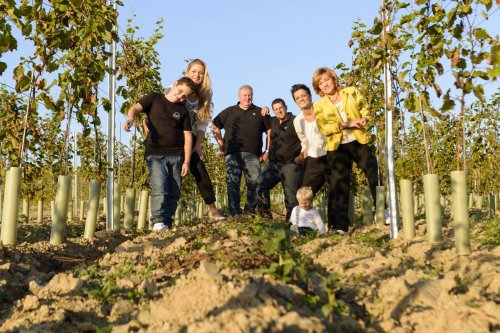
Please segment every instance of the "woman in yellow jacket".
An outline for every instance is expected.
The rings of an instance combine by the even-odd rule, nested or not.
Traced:
[[[378,183],[378,164],[376,158],[368,144],[371,138],[369,124],[373,121],[371,112],[362,95],[355,87],[340,88],[337,76],[334,71],[328,68],[323,67],[316,70],[313,75],[313,87],[316,93],[323,97],[314,103],[314,107],[317,125],[321,133],[326,136],[325,148],[329,166],[331,170],[330,183],[330,193],[333,197],[333,208],[329,213],[328,220],[329,228],[346,236],[349,227],[348,210],[348,204],[350,189],[350,178],[353,160],[358,165],[368,179],[370,190],[375,203],[376,187]]]

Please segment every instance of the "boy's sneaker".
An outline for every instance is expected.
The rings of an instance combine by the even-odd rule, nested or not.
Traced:
[[[160,223],[154,223],[153,228],[153,232],[159,233],[167,231],[169,228],[168,226],[163,223],[159,222]]]
[[[293,233],[299,234],[299,230],[297,226],[293,225],[290,226],[290,231],[295,232]]]

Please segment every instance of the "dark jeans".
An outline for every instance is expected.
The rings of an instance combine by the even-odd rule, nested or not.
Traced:
[[[330,187],[333,197],[333,203],[335,210],[328,213],[328,223],[336,230],[348,231],[349,224],[348,213],[348,205],[350,189],[350,178],[352,166],[352,162],[355,162],[364,173],[368,181],[372,196],[375,204],[376,192],[376,187],[378,184],[378,164],[375,156],[369,146],[365,144],[360,144],[357,140],[349,143],[340,145],[338,149],[327,153],[328,163],[331,169]]]
[[[200,158],[197,153],[194,152],[191,156],[190,171],[194,177],[198,188],[203,199],[206,204],[209,205],[215,203],[216,198],[212,183],[204,162]]]
[[[183,161],[183,156],[178,156],[151,155],[146,157],[147,164],[150,175],[151,191],[151,223],[163,223],[168,226],[172,226],[175,213],[180,196],[181,182],[181,176],[180,174]]]
[[[303,168],[294,162],[284,164],[274,163],[269,163],[266,168],[262,171],[257,180],[257,187],[258,199],[257,206],[265,215],[270,216],[271,201],[270,200],[270,190],[275,187],[278,183],[282,184],[285,197],[286,217],[286,221],[289,221],[292,209],[298,205],[296,194]]]
[[[256,154],[245,152],[235,152],[225,156],[226,168],[226,176],[229,211],[232,216],[238,215],[242,213],[240,206],[240,185],[242,173],[245,175],[247,190],[247,202],[245,206],[245,211],[254,212],[257,201],[256,181],[260,172],[260,164],[258,156]]]
[[[316,158],[308,157],[304,161],[304,170],[302,180],[300,186],[310,186],[315,196],[321,188],[325,183],[328,184],[329,182],[330,169],[328,164],[327,155]]]
[[[330,175],[331,170],[328,164],[327,155],[316,158],[308,157],[304,160],[304,173],[302,181],[300,186],[310,186],[315,196],[319,192],[323,185],[329,183]],[[329,190],[327,202],[327,206],[328,216],[330,216],[330,212],[332,212],[334,208],[333,203],[333,197],[330,192]]]

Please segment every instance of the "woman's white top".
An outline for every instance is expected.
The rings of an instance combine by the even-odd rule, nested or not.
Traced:
[[[199,120],[198,121],[197,115],[199,111],[199,100],[194,101],[196,102],[191,102],[186,98],[185,102],[184,103],[189,113],[190,118],[192,127],[192,132],[195,136],[199,131],[201,131],[205,133],[208,126],[209,122],[203,122]]]
[[[316,121],[310,122],[305,119],[302,112],[294,118],[294,127],[297,134],[301,142],[302,151],[306,150],[308,156],[315,158],[327,155],[324,148],[325,144],[325,137],[319,130],[317,126]]]

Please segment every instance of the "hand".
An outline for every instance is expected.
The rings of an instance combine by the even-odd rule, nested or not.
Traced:
[[[267,150],[259,157],[259,161],[262,162],[267,160],[269,154]]]
[[[129,132],[131,127],[132,127],[134,123],[134,119],[132,119],[128,118],[124,123],[123,127],[126,132]]]
[[[212,128],[214,137],[221,151],[224,152],[224,141],[219,128],[213,124],[212,123]]]
[[[303,163],[304,159],[304,158],[303,154],[302,154],[298,155],[298,156],[294,158],[294,162],[297,164],[299,164],[299,165]]]
[[[340,130],[349,129],[353,129],[351,128],[357,129],[361,129],[364,127],[360,123],[361,120],[351,120],[353,121],[344,122],[338,125]],[[366,119],[365,122],[366,124]]]
[[[264,118],[264,116],[268,116],[270,113],[270,111],[268,107],[267,106],[263,106],[265,107],[262,107],[261,112],[261,114]]]
[[[148,121],[145,117],[145,119],[143,119],[142,126],[145,133],[146,134],[148,134],[150,131],[148,125]]]
[[[358,123],[360,126],[360,127],[364,129],[367,125],[368,121],[364,118],[361,118],[358,122]]]
[[[224,154],[225,151],[225,147],[223,142],[221,143],[217,143],[219,144],[219,148],[221,153]]]
[[[193,152],[197,154],[200,158],[200,160],[204,161],[204,156],[202,150],[200,146],[195,146],[193,150]]]
[[[182,177],[186,176],[189,172],[189,163],[185,162],[184,162],[181,169],[181,175]]]
[[[361,123],[361,119],[356,119],[358,120],[353,120],[349,122],[347,123],[349,123],[349,127],[347,128],[362,129],[363,127],[363,125]]]

